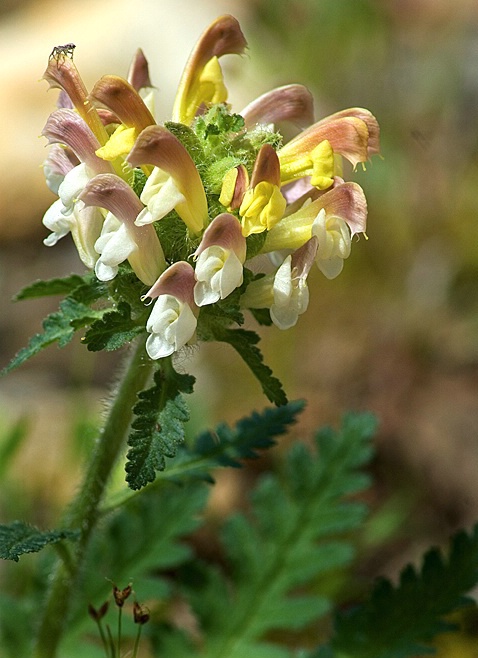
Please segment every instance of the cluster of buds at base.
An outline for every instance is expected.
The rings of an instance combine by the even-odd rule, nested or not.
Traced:
[[[115,584],[112,591],[113,597],[118,613],[119,618],[118,629],[118,636],[115,641],[110,627],[106,624],[106,633],[103,625],[103,621],[109,609],[109,600],[105,601],[99,608],[95,608],[92,604],[88,604],[88,612],[90,617],[96,622],[100,635],[106,657],[115,656],[121,656],[121,650],[122,641],[121,632],[121,620],[124,604],[133,592],[132,585],[130,584],[120,590]],[[138,627],[132,654],[132,658],[136,658],[138,651],[142,628],[150,619],[149,609],[134,600],[132,612],[133,620]]]
[[[328,280],[337,277],[350,253],[353,235],[366,232],[367,205],[361,186],[343,179],[343,159],[355,167],[379,152],[379,126],[374,116],[364,108],[351,108],[314,122],[312,97],[304,86],[293,84],[267,92],[236,114],[230,108],[219,59],[225,54],[243,54],[247,45],[237,20],[228,15],[219,17],[204,32],[190,56],[181,78],[170,122],[159,126],[154,119],[153,97],[147,62],[141,50],[135,56],[126,79],[107,74],[88,92],[72,59],[72,46],[53,49],[44,77],[50,86],[61,89],[59,108],[50,115],[43,132],[52,148],[44,166],[48,185],[59,197],[46,212],[42,223],[52,232],[43,242],[50,247],[70,232],[84,266],[93,269],[99,281],[113,281],[121,267],[131,270],[145,287],[141,300],[154,304],[144,329],[150,333],[146,349],[153,360],[166,357],[201,337],[203,319],[208,313],[208,307],[229,303],[237,309],[268,309],[273,323],[282,330],[293,326],[308,306],[307,276],[314,262]],[[285,144],[275,124],[286,121],[297,127],[297,135]]]

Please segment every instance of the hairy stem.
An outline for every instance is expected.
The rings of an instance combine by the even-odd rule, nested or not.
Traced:
[[[66,527],[80,530],[80,537],[68,568],[63,561],[58,561],[51,576],[49,589],[43,610],[34,653],[35,658],[55,658],[68,616],[68,612],[75,595],[75,586],[82,568],[85,554],[92,532],[98,519],[98,510],[110,474],[123,447],[125,438],[130,425],[133,407],[136,401],[137,393],[145,387],[151,374],[152,363],[145,354],[145,339],[141,338],[135,349],[125,370],[113,400],[104,426],[86,468],[83,484],[68,510],[65,522]]]

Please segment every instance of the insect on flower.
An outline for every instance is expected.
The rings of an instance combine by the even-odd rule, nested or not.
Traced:
[[[49,57],[50,60],[54,57],[58,58],[60,55],[65,56],[70,56],[73,60],[73,53],[76,45],[72,43],[68,43],[64,45],[59,45],[54,47]]]

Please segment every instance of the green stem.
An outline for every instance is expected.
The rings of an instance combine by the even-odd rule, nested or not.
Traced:
[[[90,537],[98,519],[98,510],[109,477],[123,446],[132,416],[132,409],[136,401],[137,393],[146,386],[152,370],[152,363],[145,353],[145,338],[141,338],[124,373],[113,401],[105,424],[87,466],[83,483],[66,516],[66,527],[80,530],[80,536],[70,565],[66,566],[63,561],[59,561],[54,568],[41,618],[34,654],[35,658],[55,658],[68,616],[68,612],[75,596],[75,589],[83,564]]]

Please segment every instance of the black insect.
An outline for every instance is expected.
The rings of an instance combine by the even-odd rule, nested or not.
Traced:
[[[51,59],[54,57],[58,58],[60,55],[65,56],[70,56],[73,60],[73,53],[76,46],[72,43],[68,43],[64,45],[55,46],[50,54],[49,59]]]

